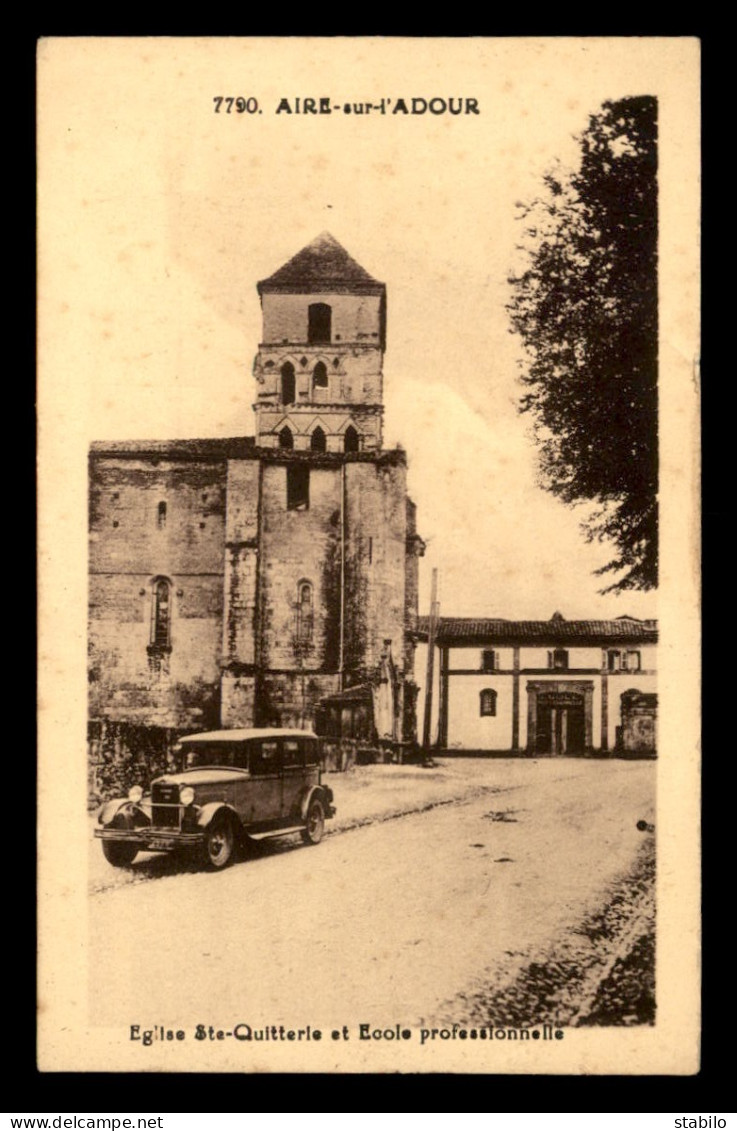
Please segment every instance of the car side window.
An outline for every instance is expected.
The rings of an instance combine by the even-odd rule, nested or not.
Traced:
[[[265,775],[278,772],[278,743],[274,741],[263,741],[254,744],[251,753],[250,765],[251,773],[255,775]]]
[[[314,765],[318,764],[319,760],[318,748],[317,743],[313,740],[306,740],[305,743],[304,760],[306,765]]]
[[[302,768],[304,764],[304,756],[301,743],[297,740],[284,740],[282,744],[283,762],[284,769]]]
[[[248,769],[249,764],[248,749],[246,745],[242,744],[235,747],[233,755],[233,764],[236,768],[243,769]]]

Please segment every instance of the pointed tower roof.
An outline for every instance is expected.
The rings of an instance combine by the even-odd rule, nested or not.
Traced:
[[[385,285],[375,279],[349,255],[343,247],[329,232],[324,231],[269,277],[257,283],[258,294],[271,293],[314,293],[319,292],[377,294],[385,293]]]

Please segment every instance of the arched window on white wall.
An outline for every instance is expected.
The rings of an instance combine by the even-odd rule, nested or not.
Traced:
[[[497,710],[497,692],[489,687],[480,691],[480,717],[492,717],[496,716]]]

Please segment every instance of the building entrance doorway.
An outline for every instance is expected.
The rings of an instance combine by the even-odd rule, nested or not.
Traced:
[[[593,747],[593,680],[560,679],[556,680],[536,680],[528,682],[527,752],[531,755],[550,756],[571,756],[589,754]]]
[[[585,748],[585,723],[583,703],[572,704],[558,702],[538,703],[537,722],[536,753],[552,755],[572,755],[584,753]]]

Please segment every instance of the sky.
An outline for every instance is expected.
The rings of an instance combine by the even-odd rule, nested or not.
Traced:
[[[442,614],[546,619],[559,610],[565,617],[657,616],[656,593],[598,594],[605,583],[592,572],[611,557],[610,547],[586,544],[578,526],[585,513],[568,508],[538,487],[530,419],[518,413],[520,344],[509,331],[505,308],[520,229],[518,202],[532,200],[553,162],[574,163],[577,137],[604,100],[653,92],[661,97],[663,135],[670,147],[669,106],[676,117],[685,82],[677,67],[694,56],[686,40],[248,40],[49,40],[41,47],[40,214],[42,321],[42,434],[66,476],[74,522],[83,487],[75,462],[91,440],[251,435],[254,431],[252,362],[260,340],[260,309],[255,286],[322,231],[328,229],[369,272],[388,286],[388,337],[385,361],[385,446],[403,445],[408,455],[409,482],[427,552],[421,566],[421,612],[427,609],[431,569],[438,568]],[[479,115],[276,114],[280,98],[329,97],[331,105],[414,97],[472,97],[478,101]],[[214,96],[256,97],[259,113],[215,114]]]

